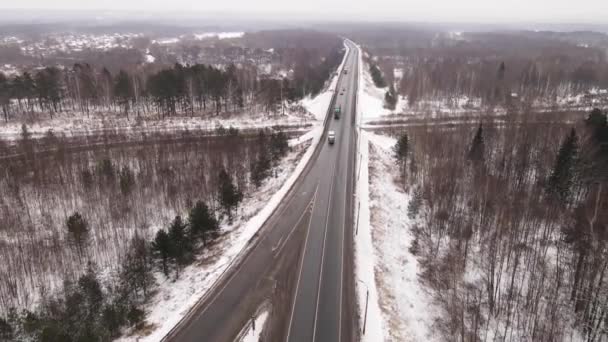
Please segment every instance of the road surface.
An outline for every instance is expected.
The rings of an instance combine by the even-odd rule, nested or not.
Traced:
[[[349,72],[340,76],[334,103],[342,109],[341,119],[334,119],[331,107],[322,139],[307,167],[279,207],[262,228],[253,244],[235,265],[193,310],[190,315],[167,336],[166,340],[183,342],[218,341],[232,342],[262,304],[272,307],[265,337],[269,341],[307,342],[318,341],[355,341],[357,326],[353,275],[352,254],[354,163],[356,150],[355,131],[358,49],[348,41],[350,49],[344,66]],[[326,135],[328,130],[336,131],[336,139],[333,145],[327,143]]]

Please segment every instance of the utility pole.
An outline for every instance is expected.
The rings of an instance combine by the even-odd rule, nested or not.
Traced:
[[[282,115],[284,116],[285,114],[284,109],[283,92],[283,86],[284,80],[285,79],[281,78],[280,91],[281,103],[281,107]]]

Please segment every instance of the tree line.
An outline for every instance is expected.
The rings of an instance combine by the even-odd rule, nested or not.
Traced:
[[[471,131],[468,127],[447,129],[411,128],[401,134],[394,150],[404,187],[413,193],[406,214],[414,220],[413,229],[415,240],[410,249],[419,259],[422,266],[421,277],[431,288],[445,315],[441,317],[439,328],[446,338],[464,341],[513,340],[530,339],[536,341],[568,340],[573,334],[579,334],[585,341],[599,341],[606,338],[608,290],[605,271],[608,267],[608,191],[608,126],[605,112],[595,108],[584,120],[574,125],[556,122],[550,124],[508,120],[504,125],[496,126],[488,119]]]
[[[5,121],[26,117],[39,118],[46,113],[50,118],[61,112],[71,112],[89,115],[92,111],[116,113],[126,115],[150,115],[165,116],[205,114],[210,115],[228,112],[240,112],[258,105],[267,112],[278,112],[282,101],[295,101],[309,95],[317,95],[322,89],[324,84],[340,63],[344,52],[342,47],[336,47],[325,56],[318,56],[303,50],[293,65],[294,74],[292,78],[260,76],[256,67],[248,64],[238,66],[231,64],[224,68],[201,64],[189,65],[176,64],[170,68],[149,71],[140,68],[120,70],[113,75],[106,67],[98,68],[89,64],[75,64],[67,69],[49,66],[34,72],[24,72],[11,78],[0,73],[0,107]]]

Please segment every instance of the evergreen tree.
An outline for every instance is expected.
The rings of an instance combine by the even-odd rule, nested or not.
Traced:
[[[376,87],[381,88],[383,88],[387,86],[386,82],[383,77],[381,72],[377,65],[370,63],[370,73],[372,77],[372,79]]]
[[[14,331],[14,329],[10,323],[6,320],[4,318],[0,317],[0,341],[8,341],[12,340]]]
[[[190,232],[192,236],[196,238],[200,237],[203,241],[203,245],[206,245],[207,241],[207,234],[218,230],[219,226],[218,222],[213,214],[205,202],[201,201],[197,201],[195,205],[191,208],[188,219],[190,228]]]
[[[422,194],[420,189],[416,188],[414,191],[413,196],[408,205],[408,216],[410,219],[414,219],[418,215],[420,208],[422,204]]]
[[[120,280],[121,287],[126,291],[125,296],[132,300],[138,299],[140,292],[144,299],[146,299],[150,288],[154,283],[154,278],[152,274],[152,264],[149,251],[149,242],[137,235],[132,238],[127,250],[126,255],[121,265]]]
[[[71,241],[76,248],[80,256],[82,256],[85,248],[88,243],[88,238],[89,230],[87,221],[77,212],[76,212],[67,219],[66,226],[68,231],[68,235]]]
[[[104,295],[99,281],[96,275],[92,264],[89,263],[86,273],[79,278],[78,281],[79,290],[84,299],[84,303],[89,321],[92,321],[99,310],[104,299]]]
[[[187,226],[180,216],[176,216],[170,225],[168,233],[170,241],[170,254],[176,265],[176,275],[179,276],[179,271],[180,267],[187,264],[190,259],[192,249],[192,245],[187,233]]]
[[[484,144],[483,131],[482,124],[480,123],[477,130],[470,147],[468,154],[468,159],[472,161],[473,163],[478,164],[482,164],[484,161],[484,155],[485,149]]]
[[[409,151],[409,140],[408,136],[405,131],[399,138],[397,142],[393,148],[394,154],[395,152],[395,157],[400,166],[402,172],[405,172],[406,162],[408,157]]]
[[[120,105],[123,106],[125,115],[128,117],[129,107],[130,109],[130,103],[134,97],[133,92],[133,88],[130,77],[124,70],[120,70],[116,77],[113,90],[114,96],[117,100]]]
[[[157,232],[154,240],[151,245],[153,254],[161,260],[162,270],[164,275],[168,277],[168,263],[172,253],[172,247],[171,240],[169,236],[165,230],[162,229]]]
[[[288,138],[284,132],[280,131],[278,132],[272,132],[270,139],[270,148],[273,162],[277,162],[286,155],[289,149]]]
[[[556,158],[553,169],[547,183],[548,192],[563,203],[567,202],[571,195],[572,188],[574,184],[576,173],[576,168],[578,149],[578,139],[574,127],[561,145]]]
[[[391,84],[388,91],[385,94],[384,103],[384,107],[390,110],[395,110],[398,99],[398,95],[393,85]]]
[[[227,215],[230,222],[232,222],[232,217],[233,211],[238,205],[242,199],[243,195],[241,191],[234,185],[231,178],[223,168],[219,175],[219,192],[220,204],[224,209]]]
[[[119,175],[119,182],[121,193],[126,196],[130,194],[135,184],[135,178],[132,171],[131,170],[128,166],[124,166],[121,171]]]

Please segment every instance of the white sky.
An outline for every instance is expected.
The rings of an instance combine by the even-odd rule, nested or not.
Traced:
[[[608,22],[608,0],[368,0],[364,1],[360,0],[22,0],[18,1],[0,0],[0,9],[16,8],[25,9],[82,10],[131,10],[157,12],[176,11],[190,13],[194,12],[209,12],[273,14],[288,13],[292,16],[299,13],[307,19],[313,19],[317,14],[323,19],[330,17],[335,19],[386,20],[470,21],[489,22],[497,21],[506,22],[538,21],[543,22],[592,22],[602,24]]]

